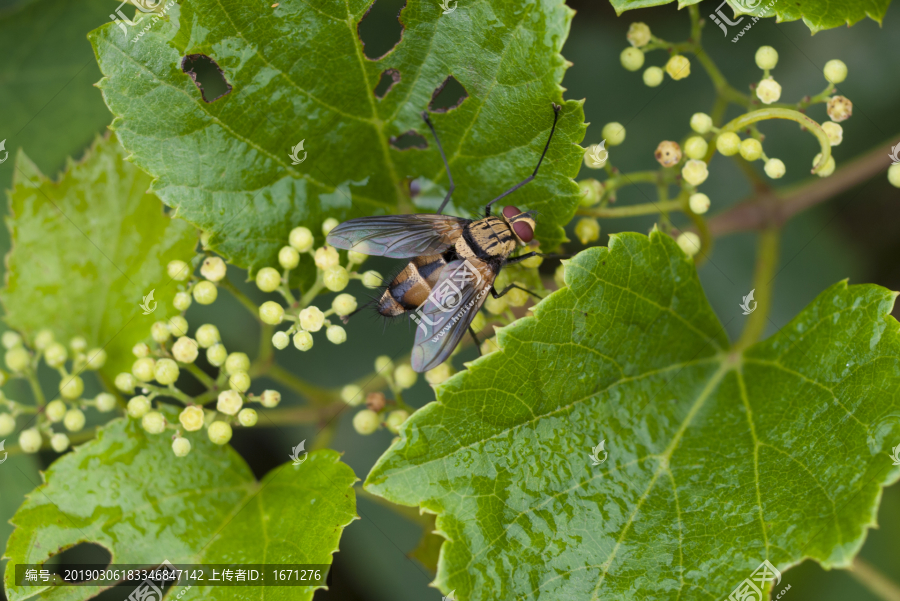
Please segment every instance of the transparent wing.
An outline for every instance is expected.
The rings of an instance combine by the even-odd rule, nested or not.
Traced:
[[[467,330],[469,325],[485,301],[496,276],[490,266],[476,259],[451,261],[443,269],[439,279],[425,303],[409,316],[417,323],[415,343],[411,357],[411,364],[414,370],[420,373],[432,369],[447,359]]]
[[[352,219],[337,226],[327,235],[327,243],[337,248],[352,250],[369,255],[396,258],[409,258],[422,255],[439,254],[453,246],[469,220],[451,216],[424,214],[381,216]]]

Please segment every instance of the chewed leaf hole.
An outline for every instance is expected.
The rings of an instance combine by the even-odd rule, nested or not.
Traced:
[[[398,136],[392,136],[390,139],[390,145],[399,150],[406,150],[411,148],[426,149],[428,145],[427,141],[424,137],[413,130],[410,130]]]
[[[376,0],[369,8],[357,26],[357,34],[363,46],[363,52],[368,59],[375,60],[386,55],[401,41],[404,29],[399,17],[401,11],[406,5],[406,0]]]
[[[393,87],[396,84],[400,82],[401,78],[400,72],[392,68],[382,72],[379,82],[374,90],[375,96],[380,99],[384,97]]]
[[[231,85],[226,79],[223,71],[214,60],[204,54],[192,54],[184,57],[181,66],[182,71],[191,77],[200,91],[204,102],[211,103],[230,93],[232,89]]]
[[[87,542],[81,542],[73,546],[60,551],[52,555],[44,564],[45,568],[67,565],[86,564],[90,564],[94,567],[99,570],[101,566],[108,566],[112,560],[112,556],[109,550],[99,544]]]
[[[451,75],[446,78],[435,90],[432,95],[432,99],[429,105],[429,111],[440,113],[446,112],[459,106],[468,96],[468,94],[464,87]]]

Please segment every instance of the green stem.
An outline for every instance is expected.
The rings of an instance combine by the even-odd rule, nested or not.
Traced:
[[[757,122],[772,119],[782,119],[793,120],[810,130],[817,138],[821,147],[821,156],[818,164],[813,168],[812,173],[817,173],[822,170],[831,155],[829,139],[819,123],[805,115],[793,109],[777,108],[763,108],[741,115],[721,128],[722,131],[738,132]]]
[[[192,363],[186,366],[187,371],[193,375],[208,389],[214,389],[216,386],[215,380],[205,373],[200,367]]]
[[[646,203],[619,207],[579,208],[576,214],[592,216],[600,218],[616,218],[646,215],[672,211],[681,209],[682,205],[681,200],[670,200],[672,201]]]
[[[869,563],[858,557],[854,559],[850,573],[855,579],[873,594],[884,601],[900,601],[900,586],[893,582]]]
[[[245,306],[250,313],[259,321],[259,308],[253,301],[237,288],[227,279],[223,279],[218,283],[219,287],[223,288],[229,291],[241,304]]]
[[[735,346],[737,350],[743,350],[756,342],[764,332],[771,306],[772,282],[778,262],[780,235],[780,230],[774,227],[770,227],[761,231],[758,240],[756,264],[753,283],[757,305],[756,309],[750,315],[740,338]]]
[[[34,370],[28,369],[24,374],[29,383],[37,406],[42,407],[46,404],[46,400]]]
[[[302,309],[307,307],[312,301],[324,288],[324,283],[321,270],[320,272],[319,270],[316,281],[312,287],[305,293],[301,296],[298,307]]]
[[[195,402],[194,398],[184,393],[171,385],[167,387],[157,386],[142,382],[140,386],[157,393],[160,396],[177,399],[186,405],[192,404]]]
[[[256,373],[251,373],[251,378],[256,375],[268,377],[277,382],[299,393],[313,402],[318,405],[325,405],[339,398],[339,393],[335,391],[313,385],[302,380],[289,372],[276,363],[272,363],[267,370]]]
[[[660,173],[657,171],[643,171],[623,174],[612,177],[602,182],[604,193],[612,192],[623,187],[643,182],[656,184],[660,178]]]

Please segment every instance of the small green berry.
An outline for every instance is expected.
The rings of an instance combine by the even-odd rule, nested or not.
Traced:
[[[76,399],[80,397],[84,389],[84,384],[82,379],[79,376],[73,375],[67,378],[63,378],[60,382],[59,387],[60,394],[63,398],[70,399]]]
[[[593,145],[589,145],[585,150],[583,156],[584,164],[591,169],[602,169],[607,162],[609,153],[604,147],[603,144],[595,144]]]
[[[665,69],[666,71],[673,80],[680,80],[690,76],[690,61],[685,57],[681,55],[675,55],[670,58],[667,63]]]
[[[167,386],[176,382],[180,374],[179,368],[176,362],[171,359],[163,358],[156,362],[154,369],[154,376],[156,381],[162,385]]]
[[[281,276],[278,271],[270,267],[264,267],[257,272],[255,281],[258,288],[264,292],[272,292],[278,289],[281,284]]]
[[[389,431],[395,434],[399,433],[399,430],[402,425],[409,417],[409,413],[404,410],[395,410],[389,413],[385,421],[385,425]]]
[[[299,321],[300,327],[309,332],[316,332],[320,330],[324,323],[324,313],[317,307],[311,306],[299,312]]]
[[[260,402],[264,407],[269,408],[274,408],[280,403],[282,396],[280,392],[276,390],[265,390],[260,397]]]
[[[70,441],[67,435],[63,433],[54,433],[51,437],[50,444],[54,451],[58,453],[62,453],[70,446]]]
[[[842,141],[843,131],[842,126],[829,120],[821,125],[828,138],[831,146],[835,146],[840,145]]]
[[[535,269],[539,267],[543,262],[543,257],[537,255],[523,260],[519,263],[524,267],[530,269]]]
[[[384,374],[388,375],[392,373],[394,368],[393,362],[390,357],[386,355],[381,356],[377,357],[374,364],[375,370],[378,374]]]
[[[186,311],[190,306],[192,302],[192,298],[190,294],[184,291],[180,291],[175,294],[173,301],[173,305],[177,310],[182,311]]]
[[[290,343],[290,338],[288,334],[283,331],[279,331],[274,334],[272,338],[272,343],[275,348],[279,350],[285,349]]]
[[[10,414],[6,413],[0,413],[0,436],[4,437],[13,432],[16,424],[15,419]]]
[[[852,115],[853,104],[848,98],[838,95],[833,97],[826,103],[826,112],[833,122],[841,122],[849,119]]]
[[[208,305],[213,303],[217,297],[217,289],[216,285],[209,281],[201,281],[194,285],[192,292],[194,300],[202,305]]]
[[[241,425],[245,427],[250,427],[255,426],[258,421],[258,414],[254,409],[250,408],[244,408],[239,412],[238,416],[238,420]]]
[[[363,274],[362,282],[365,287],[369,289],[374,289],[379,287],[383,285],[383,279],[377,271],[371,270]]]
[[[692,212],[699,215],[707,212],[710,206],[710,199],[706,194],[700,193],[693,193],[689,199],[689,205]]]
[[[87,351],[87,360],[86,365],[88,369],[97,370],[103,367],[107,359],[107,354],[105,350],[101,348],[95,348]]]
[[[259,318],[265,323],[271,325],[277,325],[283,322],[284,316],[284,308],[278,303],[274,301],[266,301],[259,307]]]
[[[179,415],[179,421],[184,429],[187,431],[197,431],[203,428],[205,420],[205,414],[202,407],[195,405],[191,405],[182,410],[182,411]]]
[[[626,37],[630,44],[637,48],[643,47],[651,41],[651,32],[649,27],[643,22],[634,22],[630,24]]]
[[[527,292],[517,288],[513,288],[508,291],[504,298],[506,298],[508,304],[512,307],[522,307],[528,302],[529,296]]]
[[[348,384],[343,387],[340,394],[342,400],[350,406],[358,406],[364,401],[364,397],[362,388],[354,384]]]
[[[37,428],[30,428],[21,432],[18,440],[21,450],[25,453],[36,453],[40,448],[42,444],[42,438],[40,433]]]
[[[298,350],[307,351],[313,347],[313,339],[311,334],[305,330],[299,330],[293,337],[293,344]]]
[[[494,315],[498,315],[502,313],[507,309],[507,305],[506,301],[503,297],[499,298],[493,298],[492,296],[488,296],[484,304],[485,309],[490,313]]]
[[[336,265],[325,270],[323,274],[323,281],[326,288],[334,292],[338,292],[346,288],[349,282],[349,274],[345,268],[339,265]]]
[[[137,381],[131,373],[121,373],[116,376],[114,383],[116,388],[121,391],[131,393],[137,385]]]
[[[447,361],[430,370],[425,373],[425,378],[428,383],[433,386],[437,386],[450,378],[453,374],[452,366]]]
[[[181,437],[180,436],[173,439],[172,446],[172,450],[176,457],[183,457],[189,454],[191,450],[192,446],[190,442],[187,438]]]
[[[20,346],[7,351],[4,358],[7,366],[12,372],[21,372],[28,368],[31,356],[25,348]]]
[[[209,363],[216,367],[222,366],[225,362],[228,355],[227,351],[222,343],[217,343],[207,349],[206,356]]]
[[[778,61],[779,56],[776,50],[770,46],[761,46],[757,51],[755,55],[755,62],[760,69],[767,70],[774,69]]]
[[[215,421],[208,427],[208,436],[211,442],[218,445],[223,445],[228,443],[232,436],[232,428],[228,423],[221,421]]]
[[[368,255],[355,251],[350,250],[348,253],[348,258],[349,262],[353,264],[360,265],[368,258]]]
[[[627,47],[620,53],[620,62],[625,69],[629,71],[637,71],[643,66],[645,58],[644,52],[634,47]]]
[[[128,401],[126,410],[129,417],[137,419],[137,418],[141,418],[149,412],[151,408],[151,404],[148,398],[142,395],[138,395],[133,397]]]
[[[297,250],[291,246],[284,246],[279,250],[278,259],[280,266],[285,269],[294,269],[299,263],[299,254]]]
[[[224,261],[218,257],[212,256],[204,259],[200,269],[201,275],[208,280],[215,282],[222,280],[227,275],[227,267]]]
[[[574,231],[582,245],[586,245],[599,239],[601,230],[599,222],[596,219],[588,217],[582,217],[576,224]]]
[[[233,375],[238,372],[245,372],[249,371],[250,365],[250,360],[246,353],[240,352],[234,352],[229,354],[225,362],[225,367],[227,375]]]
[[[337,296],[332,303],[332,308],[337,316],[347,316],[354,312],[357,308],[357,301],[352,295],[344,293]]]
[[[330,325],[326,330],[326,336],[328,340],[334,344],[341,344],[347,340],[347,334],[344,328],[338,325]]]
[[[58,423],[64,418],[67,408],[64,402],[58,399],[52,401],[45,406],[45,414],[48,420],[52,423]]]
[[[655,66],[651,66],[644,70],[642,77],[645,85],[652,88],[657,87],[661,84],[664,78],[664,72],[662,68]]]
[[[85,417],[82,411],[76,408],[72,408],[67,411],[63,420],[63,424],[66,429],[72,432],[80,431],[85,426]]]
[[[330,232],[332,230],[339,224],[338,220],[334,218],[327,218],[322,224],[321,228],[323,235],[327,236]]]
[[[296,227],[289,233],[289,244],[299,252],[306,252],[311,249],[314,241],[312,233],[307,227]]]
[[[251,384],[251,378],[247,372],[239,371],[229,376],[228,382],[232,390],[240,392],[246,392],[249,388]]]
[[[833,84],[837,84],[843,82],[846,78],[848,73],[848,69],[845,63],[837,59],[832,59],[827,62],[823,70],[826,80]]]
[[[682,177],[690,184],[696,186],[702,184],[708,177],[708,171],[707,164],[703,161],[692,159],[686,162],[682,170]]]
[[[677,237],[676,241],[679,246],[688,256],[692,257],[698,253],[701,247],[701,244],[699,236],[692,232],[684,232]]]
[[[893,163],[888,169],[888,179],[890,184],[895,187],[900,188],[900,163]]]
[[[48,347],[44,352],[44,359],[48,365],[54,368],[58,368],[63,366],[68,358],[68,353],[66,347],[56,341]]]
[[[168,262],[167,269],[168,276],[174,280],[179,281],[186,281],[190,276],[192,271],[190,267],[186,262],[178,260]]]
[[[189,325],[186,319],[183,316],[177,315],[170,318],[167,327],[171,335],[176,337],[187,336]]]
[[[164,322],[160,321],[154,323],[151,327],[151,336],[155,342],[162,344],[167,341],[171,334],[168,325]]]
[[[209,348],[217,343],[221,340],[219,331],[215,325],[209,324],[203,324],[196,331],[195,335],[197,343],[203,348]]]
[[[603,191],[603,187],[601,183],[595,179],[591,178],[580,180],[578,184],[581,194],[580,205],[587,207],[591,206],[599,202]]]
[[[48,329],[42,329],[36,334],[35,341],[35,348],[38,350],[43,350],[53,343],[54,339],[53,333]]]
[[[13,331],[5,331],[2,336],[2,343],[4,347],[8,350],[16,347],[22,345],[22,340],[21,336],[17,333]]]
[[[834,156],[830,155],[823,169],[816,174],[822,177],[826,177],[831,175],[834,171],[836,167]],[[813,161],[813,165],[814,169],[819,162],[823,154],[819,153],[815,157]]]
[[[145,414],[142,418],[141,425],[144,430],[151,434],[161,434],[165,429],[166,425],[166,421],[162,413],[156,411],[152,411]]]
[[[394,374],[394,380],[399,389],[410,389],[416,382],[418,377],[418,373],[414,371],[410,365],[406,364],[402,364],[395,369]]]
[[[218,411],[227,415],[236,415],[243,405],[243,401],[240,393],[235,390],[227,390],[222,392],[218,395],[217,404],[217,411]]]
[[[83,353],[87,348],[87,341],[82,337],[78,336],[71,339],[69,345],[72,350],[77,353]]]
[[[654,153],[654,156],[659,163],[664,167],[672,167],[681,161],[682,157],[682,152],[678,143],[671,141],[661,141]]]
[[[758,139],[748,138],[741,142],[740,149],[740,153],[743,158],[748,161],[754,161],[760,158],[762,154],[762,146]]]
[[[756,88],[756,96],[765,104],[771,104],[778,101],[781,95],[782,89],[781,85],[771,77],[769,77],[759,82]]]
[[[116,397],[110,393],[103,392],[98,394],[95,398],[95,407],[100,412],[108,412],[113,410],[116,406]]]
[[[685,142],[684,153],[688,158],[701,160],[705,157],[708,150],[708,144],[705,139],[699,136],[692,136]]]
[[[374,411],[367,409],[363,409],[356,414],[353,418],[353,427],[359,434],[366,435],[374,433],[380,425],[381,421],[380,416]]]
[[[732,156],[739,153],[741,141],[738,135],[732,132],[722,132],[716,139],[716,146],[718,151],[725,156]]]
[[[764,168],[765,173],[771,178],[776,179],[780,178],[785,174],[786,170],[784,163],[780,160],[776,158],[771,158],[766,161]]]
[[[149,382],[153,380],[155,376],[154,372],[155,368],[155,363],[154,359],[147,357],[136,360],[133,364],[132,369],[132,373],[140,382]]]
[[[339,264],[339,254],[335,248],[328,246],[317,248],[314,255],[314,262],[319,269],[324,271],[329,268]]]
[[[134,345],[132,349],[132,353],[135,357],[140,358],[148,357],[150,353],[150,347],[145,343],[141,342]]]
[[[602,130],[601,135],[607,142],[611,146],[621,145],[624,142],[626,135],[625,127],[621,123],[615,122],[610,122],[605,124]]]
[[[713,125],[711,117],[704,113],[699,112],[692,115],[690,123],[691,128],[697,133],[704,134],[710,131]]]

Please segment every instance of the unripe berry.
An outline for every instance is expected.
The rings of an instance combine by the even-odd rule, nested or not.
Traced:
[[[690,61],[685,57],[681,55],[677,55],[671,57],[668,61],[665,68],[666,71],[673,80],[678,80],[686,78],[690,75]]]
[[[202,248],[207,249],[210,247],[210,239],[213,233],[209,231],[201,231],[200,236],[200,241]]]
[[[826,177],[831,175],[834,171],[836,167],[834,156],[830,155],[823,169],[816,174],[822,177]],[[823,154],[819,153],[815,157],[813,161],[813,165],[814,169],[819,162]]]
[[[100,412],[108,412],[113,410],[116,406],[116,397],[112,394],[104,392],[98,394],[95,398],[95,407]]]
[[[105,350],[101,348],[95,348],[87,351],[87,360],[86,365],[88,369],[95,370],[102,368],[104,366],[107,359],[107,354]]]
[[[629,71],[637,71],[644,65],[645,56],[643,52],[637,48],[633,47],[627,47],[620,53],[620,62],[625,69]]]
[[[151,434],[161,434],[165,429],[166,425],[166,421],[162,413],[155,411],[151,411],[143,416],[141,424],[144,430]]]
[[[680,147],[676,142],[670,141],[663,141],[658,146],[654,154],[657,161],[664,167],[671,167],[677,164],[682,159],[682,152]]]
[[[186,319],[179,315],[177,315],[170,318],[167,327],[171,335],[176,337],[187,336],[189,325]]]
[[[154,370],[155,380],[162,385],[167,386],[176,382],[179,376],[180,371],[176,362],[171,359],[165,358],[157,361]]]
[[[249,371],[250,365],[249,357],[244,352],[234,352],[229,354],[225,362],[225,370],[229,375],[233,375],[238,372],[245,372]]]
[[[44,352],[44,359],[48,365],[54,368],[58,368],[64,365],[68,357],[67,349],[61,343],[52,343]]]
[[[710,199],[706,194],[700,193],[695,193],[690,196],[689,201],[689,205],[692,212],[699,215],[707,212],[710,206]]]
[[[135,357],[140,358],[148,357],[150,353],[150,347],[145,343],[140,342],[134,345],[132,349],[132,353]]]
[[[218,411],[227,415],[236,415],[241,408],[243,403],[240,393],[234,390],[227,390],[222,392],[218,395],[217,406],[217,411]]]
[[[12,331],[5,331],[2,336],[2,342],[3,346],[7,349],[11,349],[21,345],[22,344],[22,340],[21,336],[17,333]]]
[[[782,89],[781,85],[771,77],[769,77],[759,82],[756,88],[756,96],[765,104],[771,104],[778,101],[781,95]]]
[[[142,382],[149,382],[153,380],[155,376],[154,372],[155,368],[155,361],[151,358],[147,357],[136,360],[133,364],[132,369],[133,376]]]
[[[738,135],[732,132],[722,132],[716,139],[716,146],[718,151],[725,156],[731,156],[739,152],[741,141]]]
[[[300,327],[309,332],[316,332],[320,330],[324,323],[324,314],[318,307],[310,306],[299,312],[299,321]]]
[[[353,427],[360,435],[368,435],[374,433],[380,425],[381,421],[380,416],[374,411],[367,409],[363,409],[356,414],[353,418]]]
[[[453,374],[452,366],[447,361],[430,370],[425,373],[425,378],[428,383],[433,386],[437,386],[450,378]]]
[[[328,340],[334,344],[341,344],[347,340],[347,334],[344,328],[338,325],[330,325],[326,330],[326,336]]]
[[[339,254],[335,248],[328,246],[324,246],[316,249],[314,256],[314,261],[317,267],[322,271],[339,264]]]
[[[840,125],[831,121],[829,121],[822,124],[822,127],[828,138],[831,146],[838,146],[842,141],[843,131]]]
[[[278,303],[274,301],[266,301],[259,307],[259,315],[261,320],[266,324],[275,325],[282,323],[284,316],[284,308]]]
[[[417,382],[418,374],[407,364],[402,364],[395,369],[394,374],[394,381],[398,388],[403,389],[409,389]]]
[[[595,179],[591,178],[578,181],[581,196],[580,203],[581,206],[589,207],[599,202],[603,191],[603,187],[601,183]]]
[[[197,330],[195,334],[196,340],[200,347],[204,348],[208,348],[214,345],[220,341],[220,335],[216,326],[211,324],[202,324]]]
[[[602,137],[606,140],[608,145],[613,146],[619,145],[624,142],[626,135],[625,127],[621,123],[615,122],[610,122],[605,124],[601,133]]]
[[[711,130],[713,123],[711,117],[704,113],[699,112],[692,115],[690,122],[691,127],[696,133],[705,134]]]
[[[740,149],[740,153],[743,158],[748,161],[754,161],[760,158],[762,154],[762,146],[758,139],[748,138],[741,142]]]
[[[144,395],[139,395],[134,397],[133,397],[128,401],[126,411],[130,418],[141,418],[150,411],[151,407],[150,401]]]
[[[28,367],[30,360],[30,355],[26,349],[20,346],[7,351],[4,358],[7,366],[12,372],[22,372]]]
[[[306,252],[311,249],[314,241],[312,233],[308,228],[300,226],[293,229],[292,230],[289,235],[289,244],[299,252]]]
[[[477,333],[483,330],[486,325],[486,319],[483,312],[479,311],[472,320],[471,325],[473,331]]]
[[[60,382],[59,387],[60,394],[63,398],[70,399],[78,399],[84,390],[84,384],[82,379],[78,376],[72,375],[67,378],[63,378]]]
[[[216,285],[209,281],[201,281],[194,285],[192,292],[194,300],[202,305],[208,305],[213,303],[217,297],[217,289]]]
[[[260,401],[261,405],[267,408],[274,408],[280,403],[282,396],[280,392],[276,390],[265,390],[260,397]]]
[[[774,69],[778,61],[778,53],[772,46],[761,46],[757,51],[755,57],[755,62],[760,69],[767,70]]]
[[[222,366],[225,362],[228,354],[223,344],[218,343],[208,348],[206,353],[207,361],[212,365],[216,367]]]
[[[208,427],[208,436],[211,442],[218,445],[223,445],[228,443],[232,436],[232,428],[228,423],[221,421],[215,421]]]
[[[595,219],[587,217],[582,217],[576,224],[574,231],[575,234],[583,245],[587,245],[589,243],[599,239],[601,230],[599,222]]]
[[[364,397],[362,388],[354,384],[348,384],[342,388],[340,395],[342,400],[350,406],[358,406],[363,402]]]
[[[608,158],[608,151],[600,145],[595,144],[587,147],[584,152],[583,157],[585,166],[591,169],[598,169],[603,168]]]
[[[529,298],[528,293],[523,290],[517,288],[513,288],[508,291],[504,298],[506,298],[508,305],[515,307],[520,307],[525,305]]]
[[[350,250],[348,253],[348,258],[349,262],[355,264],[359,265],[363,263],[368,257],[368,255],[356,251]]]
[[[51,438],[50,441],[51,446],[55,452],[60,453],[64,452],[70,445],[70,441],[67,435],[63,433],[54,433]]]
[[[389,413],[385,421],[385,425],[390,432],[397,434],[403,423],[408,419],[409,415],[407,411],[403,410],[396,410]]]
[[[837,122],[841,122],[846,120],[852,116],[852,110],[853,106],[851,101],[845,97],[840,95],[831,97],[826,106],[826,111],[831,120]]]
[[[893,163],[888,169],[888,179],[890,184],[895,187],[900,188],[900,163]]]
[[[200,269],[201,275],[212,282],[217,282],[223,279],[226,275],[227,271],[227,267],[224,261],[218,257],[211,256],[204,259]]]
[[[170,337],[171,333],[166,322],[155,322],[151,327],[151,336],[155,342],[162,344]]]
[[[278,271],[270,267],[264,267],[257,272],[256,277],[256,284],[259,289],[265,292],[272,292],[278,289],[281,284],[281,276]]]
[[[52,332],[48,329],[42,329],[36,334],[34,347],[38,350],[43,350],[49,346],[54,340],[54,336]]]
[[[699,252],[701,245],[700,239],[698,235],[692,232],[684,232],[677,237],[676,241],[679,247],[690,257],[692,257]]]
[[[644,70],[642,77],[644,84],[650,87],[656,87],[660,85],[664,78],[664,70],[656,66],[651,66]]]
[[[137,381],[131,373],[121,373],[116,376],[114,383],[116,388],[121,391],[131,393],[137,385]]]
[[[349,275],[346,269],[338,264],[325,270],[323,274],[323,282],[326,288],[334,292],[338,292],[346,288],[349,282]]]
[[[643,22],[632,22],[626,36],[630,44],[635,47],[639,48],[644,46],[651,41],[651,32],[649,27]]]
[[[191,405],[182,410],[182,411],[179,415],[179,421],[184,429],[187,431],[197,431],[203,428],[205,419],[204,411],[202,407],[195,405]]]
[[[21,450],[25,453],[36,453],[40,448],[42,444],[42,438],[40,433],[37,428],[30,428],[21,432],[18,440]]]
[[[771,178],[776,179],[780,178],[785,174],[786,170],[784,163],[779,159],[775,158],[771,158],[766,161],[764,168],[765,173]]]
[[[242,426],[246,427],[250,427],[255,426],[258,421],[258,414],[254,409],[250,408],[244,408],[239,412],[238,417],[239,422]]]
[[[484,308],[490,313],[494,315],[498,315],[504,312],[508,307],[506,301],[503,297],[499,298],[493,298],[492,296],[488,296],[485,301]]]
[[[543,261],[543,257],[537,255],[523,260],[520,263],[523,267],[531,269],[536,269],[541,265]]]
[[[0,436],[4,437],[13,432],[15,428],[16,423],[14,419],[10,414],[6,413],[0,413]]]
[[[699,160],[704,158],[708,150],[708,144],[705,139],[699,136],[692,136],[685,142],[684,152],[687,157],[691,159],[697,159]]]
[[[64,402],[58,399],[52,401],[45,406],[45,414],[48,420],[52,423],[56,423],[62,420],[66,414],[67,408]]]
[[[682,170],[682,177],[690,184],[696,186],[702,184],[708,177],[708,173],[707,164],[703,161],[692,159],[687,161]]]
[[[279,350],[285,349],[290,343],[290,338],[287,333],[283,331],[279,331],[274,334],[272,338],[272,343],[275,348]]]
[[[294,269],[299,263],[299,254],[297,250],[291,246],[284,246],[279,250],[278,259],[282,268],[287,269]]]
[[[72,350],[77,353],[80,353],[86,350],[87,346],[87,342],[85,338],[80,336],[77,336],[70,339],[69,345]]]
[[[378,288],[383,284],[383,280],[380,274],[377,271],[371,270],[363,274],[362,282],[365,287],[371,289]]]
[[[251,384],[251,379],[247,372],[240,371],[231,375],[228,380],[231,389],[240,392],[246,392],[249,388]]]
[[[843,82],[846,78],[848,73],[848,69],[845,63],[837,59],[832,59],[826,63],[823,71],[826,80],[833,84],[837,84]]]
[[[313,346],[313,339],[311,334],[305,330],[301,330],[293,336],[293,343],[296,348],[304,352],[310,350]]]
[[[173,305],[177,310],[182,311],[186,311],[190,306],[192,302],[192,299],[189,293],[182,291],[180,291],[175,294],[173,301]]]
[[[332,303],[332,308],[337,316],[346,316],[354,312],[357,308],[357,301],[352,295],[344,293],[337,296]]]
[[[67,411],[64,417],[63,422],[64,427],[68,430],[74,432],[80,431],[85,426],[85,417],[82,411],[76,408],[72,408]]]
[[[172,450],[176,457],[183,457],[189,454],[191,450],[192,446],[190,442],[187,438],[181,437],[176,437],[172,443]]]
[[[190,267],[186,262],[179,260],[173,260],[168,263],[167,268],[168,276],[174,280],[179,281],[186,281],[190,276],[192,271]]]
[[[332,230],[339,224],[338,220],[334,218],[327,218],[322,224],[321,228],[324,235],[327,236],[330,232]]]
[[[390,357],[386,355],[383,355],[376,358],[374,365],[376,373],[381,374],[389,375],[393,371],[394,367],[393,363]]]

